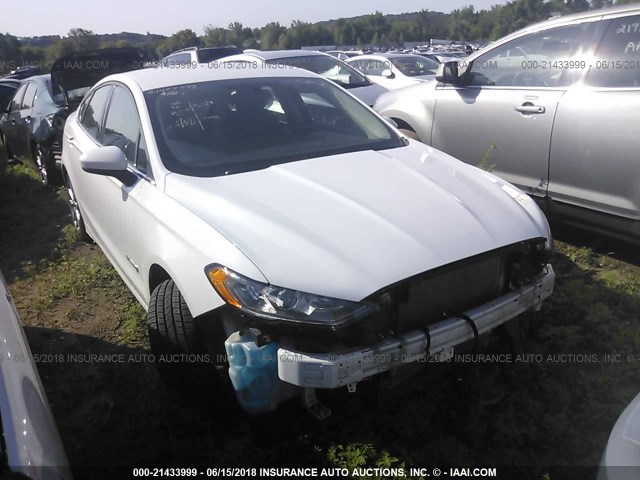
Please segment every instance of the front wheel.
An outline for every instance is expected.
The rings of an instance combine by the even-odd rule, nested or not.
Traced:
[[[199,395],[213,403],[230,399],[230,384],[228,377],[224,378],[214,366],[218,359],[211,358],[202,335],[180,291],[172,279],[161,282],[152,292],[147,317],[147,325],[150,345],[160,375],[165,384],[177,393],[192,399]],[[224,338],[215,338],[215,342],[224,343]]]

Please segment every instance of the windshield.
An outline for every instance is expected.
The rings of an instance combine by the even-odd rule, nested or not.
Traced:
[[[438,68],[439,64],[431,59],[422,57],[410,57],[398,57],[390,59],[394,66],[399,69],[401,73],[407,76],[412,76],[433,75]]]
[[[147,91],[145,95],[162,161],[169,170],[182,174],[203,177],[217,176],[261,169],[277,164],[356,151],[377,150],[400,147],[405,144],[388,125],[342,90],[329,82],[316,78],[270,77],[260,78],[224,80],[182,85]]]
[[[311,71],[333,81],[346,89],[367,86],[371,84],[365,76],[347,64],[333,57],[326,55],[310,55],[308,56],[301,56],[273,59],[267,61],[268,64],[281,64],[300,68]]]

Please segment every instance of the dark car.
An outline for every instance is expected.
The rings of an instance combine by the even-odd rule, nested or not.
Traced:
[[[55,168],[55,158],[53,153],[55,147],[51,132],[55,130],[54,123],[63,125],[67,114],[52,98],[50,75],[46,74],[28,78],[22,83],[13,96],[0,120],[0,135],[7,159],[12,159],[24,162],[36,168],[44,184],[54,183],[60,179],[59,174]],[[63,117],[58,119],[57,115],[62,109]],[[61,152],[58,147],[58,157]]]
[[[0,119],[0,138],[4,147],[7,159],[20,161],[37,169],[44,184],[58,185],[62,183],[62,177],[59,169],[62,144],[62,134],[67,116],[76,109],[90,87],[102,78],[110,74],[141,68],[145,61],[143,52],[135,47],[121,49],[106,49],[75,54],[58,59],[54,64],[50,74],[34,76],[25,79],[15,93],[8,105],[3,108],[3,113]]]

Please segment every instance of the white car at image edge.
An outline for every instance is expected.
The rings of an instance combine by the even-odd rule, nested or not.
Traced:
[[[638,478],[640,471],[640,395],[639,393],[625,409],[616,422],[609,437],[603,456],[598,474],[597,480],[633,480]]]
[[[63,445],[23,328],[5,280],[0,272],[0,417],[2,430],[0,478],[47,480],[71,480],[72,476]]]
[[[445,357],[544,301],[552,292],[555,276],[547,260],[553,241],[545,216],[527,195],[496,177],[406,137],[339,86],[300,68],[201,68],[186,70],[143,70],[106,77],[95,86],[65,125],[62,163],[74,222],[81,234],[96,241],[148,313],[147,320],[152,353],[216,354],[217,368],[189,363],[157,363],[164,378],[179,388],[196,383],[202,389],[232,387],[241,406],[249,412],[265,412],[297,394],[318,417],[328,414],[315,398],[315,389],[354,388],[359,382],[411,364],[430,354]]]

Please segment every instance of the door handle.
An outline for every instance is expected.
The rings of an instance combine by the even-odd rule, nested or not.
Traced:
[[[26,118],[25,116],[25,121],[26,123],[30,123],[32,119],[32,117],[31,116],[27,116]]]
[[[543,106],[538,106],[531,104],[523,104],[523,105],[515,107],[515,110],[521,113],[526,114],[542,114],[546,112],[546,108]]]

